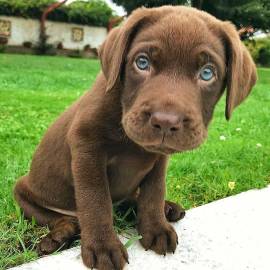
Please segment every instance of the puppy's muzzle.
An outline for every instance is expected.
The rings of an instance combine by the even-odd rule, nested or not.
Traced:
[[[155,112],[153,113],[148,113],[149,117],[149,122],[152,128],[156,131],[163,133],[164,135],[165,136],[176,133],[184,129],[191,120],[187,116],[183,115],[178,115],[173,113],[161,112]]]

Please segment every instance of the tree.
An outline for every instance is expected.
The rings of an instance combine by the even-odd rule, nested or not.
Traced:
[[[164,5],[179,5],[184,4],[188,1],[184,0],[143,0],[131,0],[133,1],[127,0],[113,0],[113,2],[124,7],[128,14],[129,14],[135,9],[139,7],[145,6],[146,7],[156,7]]]
[[[39,41],[36,47],[36,50],[38,54],[45,54],[51,49],[51,45],[47,44],[47,40],[49,36],[46,33],[46,20],[49,14],[50,13],[52,12],[63,5],[67,2],[67,0],[63,0],[60,2],[55,2],[51,4],[46,8],[44,10],[40,19],[40,28]]]
[[[149,7],[153,7],[160,6],[168,4],[173,5],[178,5],[182,4],[191,5],[199,9],[206,11],[220,19],[225,20],[230,20],[239,28],[246,26],[251,26],[255,28],[255,29],[270,30],[270,1],[268,0],[203,0],[132,0],[134,1],[126,0],[113,0],[116,4],[121,5],[125,8],[129,15],[133,9],[142,6]]]
[[[194,0],[192,2],[193,6],[201,9],[213,15],[222,20],[227,20],[231,21],[239,28],[246,26],[251,26],[256,29],[269,30],[270,26],[270,5],[268,0],[218,0],[214,1],[210,0]],[[201,7],[197,6],[195,2],[199,2],[200,6]]]

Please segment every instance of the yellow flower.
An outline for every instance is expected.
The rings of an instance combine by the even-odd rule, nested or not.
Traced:
[[[235,182],[234,181],[230,181],[229,183],[228,181],[228,186],[230,190],[233,190],[235,187]]]

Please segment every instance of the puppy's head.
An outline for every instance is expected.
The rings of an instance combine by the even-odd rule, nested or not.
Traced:
[[[227,87],[225,115],[228,120],[234,108],[246,98],[256,81],[256,68],[248,52],[242,44],[234,27],[230,23],[219,21],[209,14],[188,7],[163,7],[151,9],[139,9],[132,14],[122,26],[112,31],[100,50],[100,55],[103,72],[107,80],[107,91],[121,91],[122,117],[122,125],[128,137],[147,150],[166,154],[183,151],[195,148],[203,142],[207,135],[207,127],[211,119],[216,104]]]

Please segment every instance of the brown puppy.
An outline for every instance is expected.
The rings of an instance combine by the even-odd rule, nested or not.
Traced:
[[[250,55],[241,43],[235,28],[229,22],[222,22],[207,14],[188,7],[167,7],[151,9],[137,9],[122,26],[112,31],[100,50],[102,70],[92,90],[88,92],[65,112],[60,117],[49,129],[35,153],[29,175],[22,177],[15,187],[15,198],[23,209],[26,217],[35,217],[38,223],[42,225],[50,224],[52,231],[40,244],[41,252],[48,253],[54,250],[77,234],[81,228],[82,248],[82,257],[86,266],[101,269],[122,269],[128,259],[127,253],[113,229],[112,202],[124,200],[136,193],[138,231],[142,236],[141,243],[147,249],[151,249],[160,254],[174,251],[178,242],[176,233],[166,219],[177,220],[181,217],[181,210],[177,205],[170,203],[165,204],[165,178],[168,155],[173,153],[197,148],[207,137],[207,127],[211,119],[215,105],[226,88],[226,118],[229,119],[234,108],[246,98],[256,81],[256,69]]]

